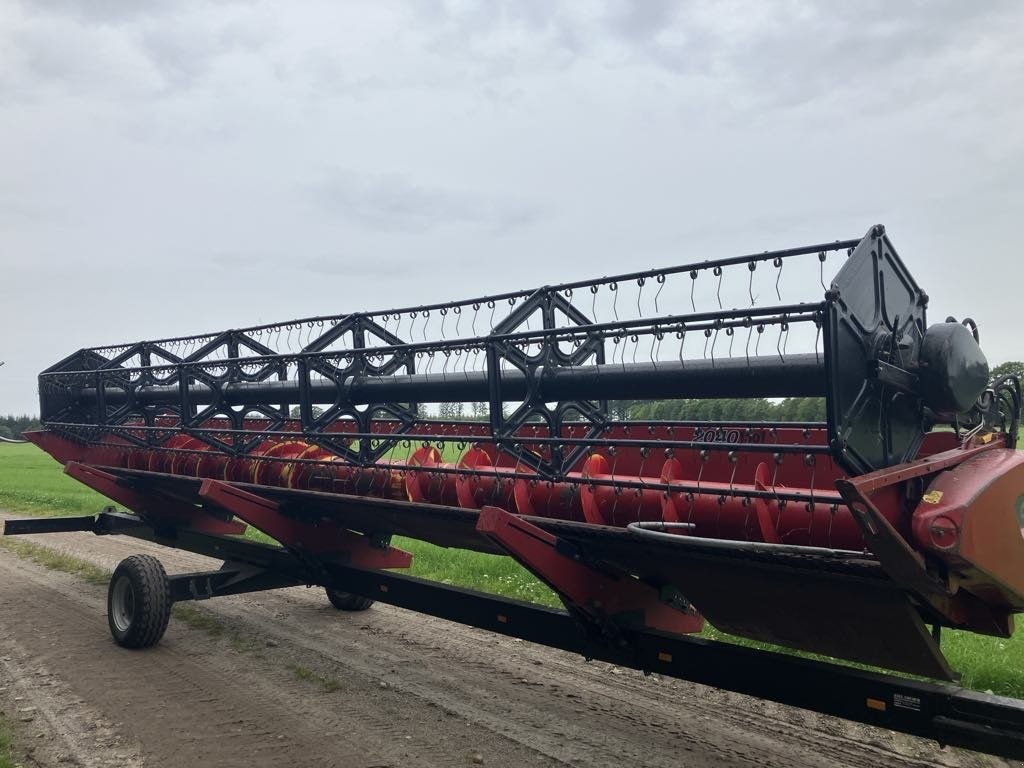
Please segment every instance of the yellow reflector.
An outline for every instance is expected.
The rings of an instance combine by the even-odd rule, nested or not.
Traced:
[[[867,698],[866,702],[866,706],[871,709],[879,711],[886,711],[887,707],[885,701],[877,699],[871,698]]]

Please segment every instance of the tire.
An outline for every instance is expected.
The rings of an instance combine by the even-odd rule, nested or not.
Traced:
[[[330,602],[336,609],[347,611],[363,611],[368,609],[374,604],[375,600],[346,592],[327,588],[325,591]]]
[[[108,624],[115,642],[122,647],[134,649],[146,648],[154,645],[161,639],[168,625],[172,603],[170,583],[164,568],[157,558],[147,555],[132,555],[121,562],[114,571],[108,589]]]

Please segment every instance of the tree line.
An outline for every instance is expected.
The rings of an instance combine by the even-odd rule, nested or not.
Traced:
[[[990,377],[992,381],[1007,375],[1014,375],[1024,380],[1024,362],[1018,361],[1009,361],[993,368],[990,372]]]
[[[626,401],[614,401],[608,405],[613,418],[647,421],[674,420],[721,421],[780,421],[801,422],[824,421],[826,417],[824,398],[804,397],[784,398],[778,402],[761,398],[695,399],[632,402]]]
[[[24,415],[17,416],[13,415],[0,416],[0,437],[11,439],[20,439],[24,431],[30,431],[41,427],[38,417],[34,416]]]
[[[784,399],[777,403],[766,399],[695,399],[646,401],[616,400],[608,402],[609,414],[613,420],[636,420],[655,421],[666,420],[733,421],[823,421],[825,417],[825,402],[823,398],[798,397]],[[440,403],[434,408],[421,409],[421,417],[450,421],[485,422],[489,420],[489,404],[480,402]],[[510,415],[507,406],[504,416]]]

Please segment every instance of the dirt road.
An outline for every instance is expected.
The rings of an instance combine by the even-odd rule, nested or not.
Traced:
[[[105,623],[105,587],[38,565],[0,548],[0,702],[16,728],[18,754],[24,766],[362,766],[748,766],[989,766],[1007,763],[971,753],[940,749],[932,743],[674,680],[633,672],[381,605],[363,613],[345,614],[331,609],[321,590],[293,589],[203,602],[199,616],[207,629],[174,618],[162,643],[154,649],[133,653],[114,646]],[[27,538],[111,570],[121,558],[136,551],[157,554],[171,573],[216,566],[211,560],[123,537],[62,534]]]

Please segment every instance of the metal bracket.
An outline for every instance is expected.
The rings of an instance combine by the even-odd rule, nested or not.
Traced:
[[[184,527],[209,534],[243,534],[246,526],[238,521],[221,519],[192,504],[160,495],[156,490],[148,490],[144,493],[125,485],[122,479],[91,466],[72,461],[65,464],[65,473],[121,505],[135,512],[143,522],[155,527]]]
[[[279,542],[297,556],[314,561],[327,557],[334,561],[367,568],[407,568],[412,564],[412,554],[394,547],[381,548],[368,537],[342,528],[332,523],[323,525],[304,521],[285,515],[275,501],[218,480],[207,479],[203,481],[198,495],[208,502],[228,511]]]
[[[172,601],[177,602],[206,600],[211,598],[302,585],[303,581],[287,573],[273,569],[267,569],[239,562],[225,561],[220,570],[179,574],[168,577],[171,587]]]
[[[918,391],[918,376],[898,367],[881,360],[872,360],[869,365],[868,376],[887,386],[902,392],[913,394]]]
[[[689,605],[680,602],[676,593],[658,589],[615,569],[590,563],[578,549],[520,517],[499,508],[484,506],[478,519],[477,530],[497,544],[511,556],[556,591],[569,611],[593,634],[615,642],[619,641],[622,629],[655,629],[675,634],[699,633],[703,626],[703,618]]]
[[[908,479],[934,473],[963,461],[988,448],[984,446],[970,449],[957,449],[919,461],[902,470],[882,470],[854,479],[836,480],[836,487],[848,505],[869,549],[875,554],[886,573],[895,581],[915,593],[922,602],[950,626],[991,626],[996,633],[1006,637],[1011,630],[1006,623],[1007,611],[996,609],[967,592],[950,588],[941,578],[929,571],[923,557],[911,547],[882,514],[869,497],[872,492]],[[998,448],[1000,443],[993,441]]]

